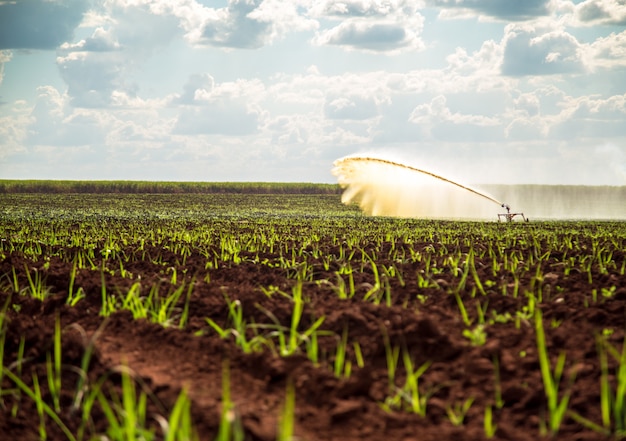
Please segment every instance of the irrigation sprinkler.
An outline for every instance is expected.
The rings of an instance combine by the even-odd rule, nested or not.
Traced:
[[[518,215],[525,221],[530,220],[521,212],[511,213],[510,206],[502,202],[485,192],[462,184],[427,170],[380,157],[376,157],[353,155],[334,160],[332,173],[338,177],[339,183],[344,190],[341,200],[345,204],[358,203],[362,210],[370,215],[381,215],[407,217],[458,217],[457,205],[454,201],[459,201],[456,193],[461,190],[462,203],[468,202],[465,198],[472,195],[480,197],[506,209],[506,213],[498,214],[498,221],[512,222]],[[419,203],[411,203],[416,200],[405,196],[412,191],[420,194]],[[417,183],[422,183],[425,177],[429,182],[422,188],[416,188]],[[482,217],[482,212],[477,207],[476,217]],[[432,183],[443,184],[434,189]],[[471,209],[472,205],[467,203],[463,207]],[[442,199],[446,199],[445,205],[438,202]],[[468,212],[467,218],[473,218]]]
[[[507,213],[499,213],[498,216],[498,221],[500,222],[504,221],[508,222],[512,222],[515,216],[521,216],[522,219],[528,223],[529,219],[525,217],[524,213],[520,212],[516,213],[511,213],[510,210],[510,206],[507,204],[503,203],[501,206],[506,209]]]

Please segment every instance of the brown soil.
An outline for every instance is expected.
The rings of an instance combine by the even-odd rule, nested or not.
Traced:
[[[240,301],[248,322],[273,323],[258,305],[272,312],[283,325],[289,327],[293,305],[290,300],[276,293],[270,298],[258,288],[273,285],[288,293],[295,282],[281,269],[250,263],[223,265],[217,270],[205,270],[205,257],[191,254],[183,268],[197,277],[190,300],[189,325],[183,329],[163,327],[144,320],[134,320],[129,311],[117,312],[106,318],[100,316],[101,271],[79,270],[75,286],[83,288],[88,296],[71,308],[65,304],[72,265],[53,257],[44,269],[44,262],[32,262],[15,253],[0,262],[0,274],[10,274],[14,267],[22,286],[27,284],[24,267],[41,271],[52,294],[43,302],[25,296],[11,295],[5,283],[0,294],[2,305],[10,296],[15,307],[9,307],[4,366],[17,359],[21,338],[25,343],[22,378],[30,385],[33,371],[45,378],[46,354],[52,348],[55,317],[61,317],[64,368],[61,418],[74,431],[78,426],[81,414],[71,413],[71,401],[76,392],[77,376],[70,366],[79,366],[87,344],[94,340],[96,349],[89,368],[89,379],[94,382],[108,374],[112,385],[120,387],[119,365],[127,365],[150,395],[150,412],[167,415],[183,387],[189,389],[194,420],[200,439],[213,439],[217,433],[221,408],[223,359],[229,362],[233,402],[248,440],[274,440],[288,382],[293,381],[296,393],[296,436],[303,440],[486,440],[483,424],[485,406],[493,405],[497,440],[537,440],[547,412],[532,320],[522,320],[518,329],[513,322],[486,325],[487,343],[475,347],[463,333],[466,328],[453,295],[446,293],[447,275],[438,281],[440,289],[418,287],[416,277],[408,278],[404,287],[392,281],[392,306],[362,301],[372,274],[356,273],[357,296],[350,300],[340,300],[329,285],[310,282],[304,285],[304,297],[310,299],[303,315],[303,329],[319,317],[326,316],[321,328],[335,334],[320,339],[322,359],[317,367],[303,353],[283,358],[269,350],[245,355],[230,339],[222,339],[206,324],[207,317],[227,327],[228,313],[223,294]],[[614,331],[608,339],[620,350],[626,325],[626,277],[595,274],[592,287],[584,275],[573,271],[567,278],[556,266],[544,280],[543,316],[553,367],[561,350],[568,355],[562,388],[566,390],[571,373],[576,372],[569,408],[600,425],[599,360],[595,338],[608,328]],[[399,410],[387,412],[381,406],[389,392],[384,334],[388,335],[392,346],[407,347],[416,366],[432,363],[420,379],[420,390],[428,396],[426,417]],[[38,440],[38,411],[30,398],[9,393],[3,396],[0,417],[0,440]],[[470,318],[477,320],[477,302],[488,303],[488,311],[515,314],[528,300],[521,295],[517,298],[494,292],[471,298],[471,281],[462,294]],[[350,342],[359,342],[366,364],[360,369],[354,361],[350,379],[336,378],[332,370],[338,338],[347,327]],[[555,440],[593,440],[606,438],[566,416]],[[146,281],[169,280],[163,266],[138,261],[126,268]],[[473,402],[461,426],[451,425],[447,411],[471,398]],[[133,281],[116,276],[106,275],[107,290],[128,289]],[[617,286],[612,297],[592,302],[591,288]],[[497,383],[493,359],[499,360],[500,385],[504,406],[494,407]],[[314,280],[336,280],[333,267],[326,273],[321,264],[315,264]],[[67,439],[50,419],[46,425],[50,440]],[[94,432],[105,431],[106,421],[101,412],[93,411]],[[396,383],[405,383],[401,356]],[[5,377],[1,386],[8,389],[15,386]],[[350,345],[347,358],[355,361],[354,348]],[[43,396],[50,403],[46,385],[42,379]],[[488,276],[478,264],[479,276],[485,281]],[[609,356],[611,373],[617,362]],[[427,296],[422,304],[417,295]],[[209,284],[202,278],[209,273]]]

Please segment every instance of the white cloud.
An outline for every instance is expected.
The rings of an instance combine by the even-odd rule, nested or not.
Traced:
[[[419,1],[395,0],[380,1],[376,0],[322,0],[313,2],[309,10],[309,14],[315,17],[333,17],[337,18],[356,17],[373,17],[384,18],[396,14],[400,11],[410,14],[416,12],[417,8],[421,6]]]
[[[515,100],[513,108],[508,109],[503,117],[507,122],[506,132],[507,139],[526,140],[535,140],[548,139],[560,141],[567,141],[574,145],[578,142],[605,137],[621,139],[626,135],[626,95],[615,95],[604,98],[596,96],[585,95],[576,97],[568,95],[553,86],[519,94]]]
[[[0,50],[0,85],[1,87],[3,81],[4,75],[4,64],[10,61],[12,57],[12,52],[8,50]],[[0,97],[0,104],[2,104],[1,99],[1,94]]]
[[[330,119],[359,120],[363,120],[376,117],[380,114],[376,101],[371,97],[355,95],[350,96],[326,97],[324,112],[325,116]]]
[[[512,102],[503,115],[503,120],[506,124],[505,135],[506,139],[523,141],[534,140],[539,140],[547,138],[551,127],[561,121],[564,117],[563,110],[568,106],[564,104],[568,100],[568,96],[556,87],[551,85],[538,87],[524,93],[516,89],[511,91]]]
[[[481,0],[427,0],[427,4],[443,9],[440,15],[441,18],[475,18],[477,13],[483,14],[490,17],[502,20],[520,21],[548,15],[550,14],[550,6],[551,0],[524,0],[520,1],[502,0],[493,0],[489,1]]]
[[[439,122],[450,122],[454,124],[467,124],[479,126],[492,126],[500,124],[497,118],[480,115],[470,115],[453,112],[446,106],[446,97],[442,95],[438,95],[431,100],[430,103],[418,105],[411,113],[409,117],[409,121],[416,124],[433,124]]]
[[[626,66],[626,30],[618,34],[612,33],[606,37],[600,37],[588,46],[588,55],[591,68],[602,68],[607,69],[622,68]]]
[[[340,20],[339,24],[329,29],[325,29],[317,33],[312,42],[316,45],[335,45],[351,50],[358,50],[394,54],[425,49],[425,45],[420,37],[424,24],[424,18],[420,13],[416,2],[397,1],[379,2],[364,0],[345,2],[326,1],[315,4],[309,11],[312,16],[323,19]]]
[[[502,74],[514,76],[581,73],[585,71],[583,48],[574,36],[563,30],[558,29],[544,31],[531,25],[508,25],[505,29],[505,35],[503,40],[504,50],[502,69]]]
[[[626,3],[622,0],[586,0],[575,4],[570,1],[570,9],[572,12],[575,20],[575,24],[588,26],[595,25],[626,25]]]
[[[264,0],[255,10],[248,14],[248,18],[262,22],[271,24],[271,31],[266,40],[272,42],[282,37],[291,32],[307,31],[316,29],[319,26],[318,21],[305,17],[303,6],[309,2],[293,0],[289,2],[285,2],[282,0]]]
[[[133,3],[117,1],[106,5],[108,16],[112,17],[110,26],[106,28],[99,27],[94,30],[92,36],[77,43],[66,43],[60,47],[57,62],[61,76],[68,86],[68,92],[74,106],[90,108],[105,107],[113,104],[112,97],[117,90],[131,97],[137,93],[138,85],[128,80],[136,69],[160,48],[168,44],[178,35],[182,33],[177,18],[169,15],[161,15],[162,11],[142,2]]]
[[[202,134],[217,134],[233,136],[236,135],[249,135],[255,133],[257,129],[258,119],[258,115],[240,103],[235,104],[231,103],[228,105],[221,102],[217,102],[200,108],[190,108],[182,109],[176,122],[174,129],[174,133],[179,134],[191,135]]]
[[[540,100],[538,96],[534,93],[521,93],[518,97],[514,99],[515,109],[523,113],[524,115],[532,117],[540,114]]]
[[[77,43],[72,44],[67,42],[60,46],[61,51],[77,51],[100,52],[119,50],[121,47],[118,41],[112,34],[110,30],[106,30],[102,27],[98,27],[94,31],[92,36],[86,39],[82,39]]]
[[[272,118],[267,120],[263,127],[263,131],[270,136],[272,145],[297,144],[303,145],[309,140],[310,134],[310,127],[318,125],[320,121],[314,121],[315,117],[311,118],[306,115],[279,115],[278,117]]]
[[[183,87],[183,94],[178,94],[171,98],[171,103],[176,105],[177,104],[189,105],[198,104],[200,97],[205,95],[213,90],[215,83],[214,78],[210,75],[206,73],[201,74],[194,74],[190,76],[187,82]]]
[[[503,57],[503,45],[491,40],[487,40],[481,46],[481,48],[470,55],[469,56],[464,48],[457,47],[454,53],[445,58],[448,63],[448,70],[467,77],[489,77],[494,78],[499,76]]]
[[[61,76],[68,86],[68,92],[74,106],[95,108],[108,106],[111,102],[111,96],[114,90],[124,87],[122,74],[126,67],[124,56],[118,53],[106,52],[71,52],[57,58],[57,63]]]
[[[32,118],[30,115],[31,109],[25,101],[18,101],[12,104],[11,113],[7,116],[0,116],[0,147],[0,160],[4,160],[11,155],[25,151],[25,143],[28,133],[28,125],[32,123]]]
[[[132,152],[137,155],[150,155],[169,144],[173,138],[172,132],[174,123],[172,119],[165,118],[149,110],[139,111],[132,110],[120,113],[116,115],[110,115],[106,122],[107,130],[104,142],[107,151],[119,153],[122,152]]]
[[[383,52],[396,53],[406,51],[423,49],[424,45],[419,36],[419,27],[417,33],[414,29],[391,22],[384,22],[374,23],[355,21],[346,21],[331,29],[322,32],[314,39],[314,43],[318,45],[335,45],[350,49],[355,49],[376,52]]]
[[[197,75],[191,77],[185,88],[185,92],[172,101],[193,104],[183,106],[174,127],[174,132],[178,134],[210,134],[235,135],[249,135],[257,131],[261,111],[257,103],[264,91],[264,87],[259,81],[240,81],[215,84],[209,75]]]
[[[626,94],[611,96],[607,98],[601,98],[592,96],[570,97],[565,97],[561,104],[563,109],[550,128],[550,136],[564,140],[573,140],[585,138],[610,137],[623,138],[626,134],[626,98]]]
[[[197,44],[227,48],[237,48],[254,49],[269,44],[290,32],[313,29],[317,26],[317,22],[306,18],[300,12],[300,6],[298,2],[283,2],[276,0],[229,0],[227,7],[218,9],[206,9],[203,14],[201,25],[187,20],[188,37]]]
[[[28,135],[26,141],[29,145],[67,147],[102,143],[106,132],[103,127],[99,115],[93,112],[82,110],[75,110],[70,107],[68,96],[62,94],[52,86],[43,86],[38,89],[38,97],[30,115],[32,120],[28,127]]]

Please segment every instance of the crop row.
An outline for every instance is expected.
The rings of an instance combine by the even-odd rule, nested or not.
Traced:
[[[0,180],[0,193],[15,194],[156,194],[278,194],[286,195],[293,194],[322,194],[326,195],[338,194],[342,191],[339,186],[335,184],[296,183],[222,182],[191,182],[117,181],[90,181],[56,180],[52,181],[42,180]]]

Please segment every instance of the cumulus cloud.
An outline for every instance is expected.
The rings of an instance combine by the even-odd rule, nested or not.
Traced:
[[[621,26],[626,25],[626,3],[622,0],[586,0],[576,4],[570,3],[574,18],[580,25],[616,25]]]
[[[405,1],[392,0],[383,2],[371,0],[340,0],[322,0],[313,3],[308,12],[312,15],[318,17],[384,17],[402,8],[409,8],[412,10],[416,7]]]
[[[0,0],[0,49],[54,49],[62,43],[71,39],[74,31],[81,21],[83,14],[89,6],[89,2],[81,0],[59,0],[55,1],[43,0],[24,0],[16,1]]]
[[[263,130],[271,136],[271,141],[272,145],[283,145],[304,144],[309,140],[310,134],[310,127],[314,124],[318,124],[320,120],[313,122],[316,118],[307,118],[307,115],[280,115],[274,118],[269,119],[264,125]]]
[[[242,81],[222,83],[215,85],[212,77],[205,74],[191,76],[184,88],[184,92],[171,102],[183,104],[174,127],[174,133],[187,135],[202,134],[248,135],[256,132],[258,127],[260,111],[256,102],[263,91],[263,86],[257,81]]]
[[[505,137],[510,140],[531,140],[544,139],[548,136],[550,128],[562,120],[564,110],[567,106],[568,95],[553,85],[534,87],[529,91],[523,91],[516,89],[510,91],[511,100],[502,117],[506,125],[505,132]]]
[[[261,47],[274,41],[289,32],[311,29],[317,26],[316,22],[305,17],[301,12],[298,2],[284,2],[276,0],[229,0],[227,8],[207,9],[204,14],[203,21],[199,30],[189,29],[189,37],[198,44],[219,47],[252,49]]]
[[[431,100],[430,103],[422,104],[414,108],[409,117],[409,121],[416,124],[422,124],[426,123],[430,124],[438,122],[450,122],[454,124],[467,124],[479,126],[492,126],[500,124],[497,118],[480,115],[472,115],[453,112],[448,108],[446,96],[438,95]]]
[[[81,40],[77,43],[72,44],[68,42],[62,44],[59,48],[63,51],[77,51],[100,52],[119,50],[121,47],[117,40],[110,30],[106,30],[102,27],[98,27],[94,31],[91,37]]]
[[[182,34],[178,18],[167,14],[163,15],[162,11],[147,4],[128,4],[119,1],[106,4],[108,16],[115,18],[105,27],[97,27],[90,37],[75,43],[66,43],[60,46],[57,62],[61,76],[68,86],[68,93],[74,106],[91,108],[106,107],[113,104],[112,95],[117,91],[132,97],[137,93],[138,86],[128,79],[141,63],[145,61],[160,48],[168,44],[178,35]]]
[[[599,38],[589,45],[588,52],[592,68],[600,67],[610,69],[624,67],[626,66],[626,30],[618,34],[612,33],[608,36]]]
[[[334,45],[353,50],[360,50],[374,52],[398,53],[426,48],[420,36],[424,25],[424,18],[419,12],[417,4],[403,1],[376,2],[367,0],[355,0],[348,2],[337,2],[331,1],[321,2],[313,6],[309,12],[312,16],[324,19],[340,21],[339,25],[320,31],[312,41],[317,45]]]
[[[496,19],[515,21],[526,20],[538,17],[549,15],[551,10],[550,6],[551,0],[524,0],[522,1],[500,0],[427,0],[427,4],[443,9],[441,17],[446,18],[471,17],[475,17],[477,12]]]
[[[233,136],[236,135],[248,135],[256,132],[258,121],[258,115],[242,105],[227,104],[218,102],[211,105],[207,105],[200,108],[186,108],[181,111],[174,127],[174,133],[179,134],[191,135],[206,134],[217,134]]]
[[[569,96],[565,97],[560,104],[563,110],[554,118],[554,122],[550,129],[550,137],[567,140],[600,137],[612,137],[623,138],[626,134],[626,126],[624,122],[626,118],[626,94],[621,95],[615,95],[605,98],[590,96],[573,97]]]
[[[250,18],[249,14],[255,10],[261,2],[258,0],[251,2],[239,0],[229,2],[228,9],[220,11],[219,15],[212,20],[208,20],[204,25],[200,42],[208,45],[225,47],[248,48],[257,48],[262,46],[266,35],[271,32],[270,23]]]
[[[195,74],[191,75],[186,83],[183,87],[183,93],[175,95],[171,100],[171,104],[177,104],[190,105],[199,104],[198,100],[199,96],[205,96],[213,90],[215,82],[212,76],[206,73],[201,74]]]
[[[68,92],[74,106],[95,108],[108,106],[111,102],[112,91],[123,87],[123,72],[125,65],[123,57],[108,53],[73,52],[57,57],[57,63],[61,76],[68,86]]]
[[[502,74],[512,76],[580,73],[585,71],[583,56],[583,47],[574,36],[563,30],[552,30],[545,32],[530,25],[508,25],[505,30],[505,35],[503,40],[504,50],[502,68]]]
[[[503,46],[493,40],[486,40],[481,46],[481,48],[470,55],[464,48],[457,47],[453,54],[445,58],[448,63],[448,70],[453,71],[461,75],[474,76],[489,76],[494,77],[500,75],[500,66],[502,62],[503,52]]]
[[[0,150],[0,159],[4,159],[8,156],[25,150],[24,143],[28,134],[28,127],[32,122],[32,118],[30,115],[31,109],[26,102],[21,100],[13,103],[10,114],[6,116],[0,114],[0,144],[2,147]]]
[[[415,128],[419,134],[417,139],[423,141],[436,140],[450,142],[460,142],[464,143],[500,140],[503,136],[500,115],[488,116],[461,112],[451,110],[446,95],[437,95],[428,102],[415,106],[408,116],[407,122]]]
[[[344,22],[332,29],[321,33],[315,40],[315,43],[319,45],[335,45],[353,49],[357,49],[377,52],[398,51],[416,49],[420,49],[424,47],[422,42],[416,33],[411,31],[403,26],[393,23]]]
[[[356,95],[348,96],[327,96],[324,107],[324,113],[327,118],[332,119],[363,120],[375,117],[379,115],[377,104],[373,97]]]
[[[521,140],[530,140],[549,139],[555,141],[565,141],[575,144],[583,141],[606,137],[621,139],[626,135],[626,127],[623,123],[626,119],[626,95],[621,94],[604,97],[584,95],[575,97],[568,95],[554,86],[536,89],[530,92],[519,93],[514,97],[512,105],[502,117],[508,123],[505,132],[508,139]]]
[[[31,122],[28,127],[28,135],[25,143],[32,145],[42,145],[63,147],[103,143],[105,133],[102,128],[100,119],[94,113],[81,110],[73,110],[68,104],[68,97],[51,86],[43,86],[38,88],[36,102],[30,114]]]

